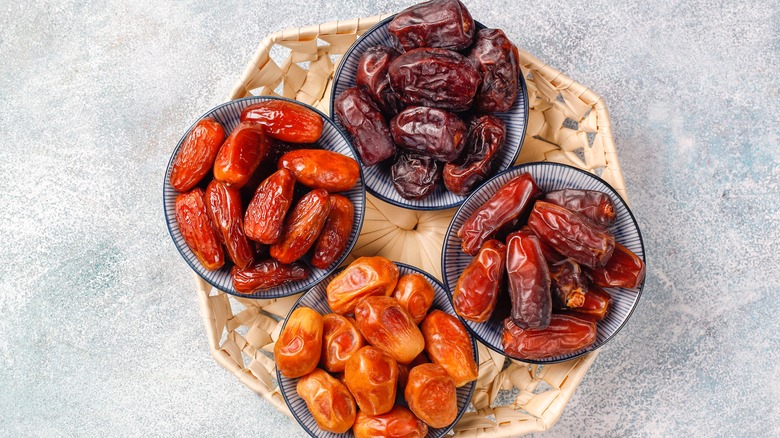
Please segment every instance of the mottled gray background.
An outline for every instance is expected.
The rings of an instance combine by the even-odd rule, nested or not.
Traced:
[[[209,354],[188,268],[175,249],[164,226],[161,198],[163,172],[173,146],[194,119],[225,98],[262,36],[283,28],[400,10],[410,2],[329,1],[276,4],[261,1],[103,2],[0,1],[0,419],[0,435],[99,436],[242,436],[303,435],[302,431],[218,366]],[[778,313],[780,198],[779,106],[780,7],[776,1],[616,1],[496,2],[475,0],[466,2],[478,21],[504,29],[518,44],[602,94],[608,103],[631,202],[644,234],[649,263],[645,293],[628,325],[601,353],[556,426],[545,436],[780,436],[780,367]]]

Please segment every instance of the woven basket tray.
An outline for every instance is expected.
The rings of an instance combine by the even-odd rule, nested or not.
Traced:
[[[517,162],[548,161],[568,164],[599,174],[626,200],[625,187],[615,148],[606,105],[597,94],[521,49],[520,56],[529,94],[529,116],[525,142]],[[506,358],[479,344],[480,372],[472,403],[474,409],[464,415],[454,428],[457,437],[491,436],[508,437],[546,430],[554,425],[596,356],[596,351],[571,361],[552,365],[538,366],[511,360],[507,367]],[[386,16],[376,16],[285,30],[264,38],[228,99],[257,95],[280,95],[301,101],[328,112],[333,73],[341,57],[360,35]],[[298,296],[267,300],[237,299],[213,288],[197,277],[197,294],[211,352],[217,362],[286,415],[291,415],[276,385],[274,364],[271,353],[282,323]],[[445,232],[455,209],[430,212],[404,210],[367,195],[366,214],[362,231],[347,263],[359,256],[380,255],[419,267],[441,279],[440,256]],[[499,390],[516,389],[516,395],[509,405],[495,406]],[[273,58],[282,52],[286,57],[280,64]]]

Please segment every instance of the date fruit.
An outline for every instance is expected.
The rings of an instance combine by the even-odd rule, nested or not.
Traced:
[[[511,320],[518,326],[524,329],[543,329],[549,325],[552,311],[552,301],[550,289],[550,276],[547,263],[543,256],[537,236],[520,233],[513,233],[508,236],[507,245],[507,271],[510,297],[512,304]]]
[[[348,359],[360,349],[364,346],[365,342],[360,332],[352,319],[336,314],[331,313],[323,316],[323,347],[320,359],[320,363],[325,370],[335,373],[344,371]]]
[[[405,310],[395,298],[387,296],[369,296],[358,303],[354,310],[357,326],[368,343],[386,352],[397,361],[403,364],[408,364],[424,350],[425,342],[422,334],[409,313]]]
[[[435,292],[432,285],[423,275],[416,273],[411,273],[400,277],[393,293],[393,297],[398,300],[401,306],[409,312],[413,319],[415,324],[418,324],[424,320],[434,300]]]
[[[353,428],[353,432],[356,438],[422,438],[426,437],[428,431],[428,427],[423,421],[419,419],[408,409],[399,405],[395,405],[390,411],[384,414],[373,416],[360,411],[357,415]]]
[[[241,188],[248,182],[267,152],[269,144],[261,126],[249,123],[240,123],[230,134],[219,150],[214,163],[214,179],[236,188]]]
[[[307,267],[301,263],[283,264],[275,260],[264,260],[250,265],[243,269],[234,266],[231,272],[234,287],[239,293],[250,294],[255,292],[272,288],[279,286],[288,282],[302,280],[308,277],[309,272]]]
[[[467,129],[465,124],[457,115],[441,109],[422,106],[414,106],[405,109],[391,120],[390,127],[393,139],[398,146],[410,151],[426,155],[436,160],[450,162],[458,158],[463,150],[467,140]]]
[[[401,54],[398,51],[390,47],[384,46],[375,46],[366,50],[361,57],[358,66],[356,76],[356,84],[364,89],[370,96],[374,102],[385,116],[391,117],[398,113],[403,107],[397,94],[392,90],[389,79],[387,74],[390,62]]]
[[[425,363],[432,363],[424,352],[415,358],[412,362],[408,364],[404,364],[398,363],[399,372],[398,385],[398,391],[402,394],[408,383],[408,379],[409,371],[416,366]]]
[[[409,371],[408,383],[404,392],[404,397],[413,413],[430,427],[439,428],[446,427],[455,421],[458,412],[456,386],[449,374],[439,365],[431,363],[416,366]]]
[[[383,257],[376,256],[374,257],[361,257],[355,260],[334,278],[330,282],[326,287],[327,302],[332,311],[339,314],[348,314],[353,313],[358,302],[369,296],[378,295],[387,296],[391,295],[398,281],[399,274],[398,267],[391,261]]]
[[[523,359],[544,359],[571,353],[592,345],[596,339],[596,325],[589,321],[568,315],[554,314],[548,327],[544,329],[523,329],[514,324],[509,318],[504,321],[504,329],[502,337],[502,344],[505,353],[513,357]]]
[[[600,321],[604,319],[608,313],[611,305],[612,299],[610,294],[597,286],[591,286],[586,295],[582,306],[577,308],[569,309],[573,312],[576,312],[576,316],[581,317],[593,317],[596,321]]]
[[[441,176],[441,166],[435,159],[428,156],[411,152],[404,152],[397,154],[396,160],[391,168],[391,178],[395,189],[404,199],[417,200],[424,199],[434,191]]]
[[[283,141],[294,143],[314,143],[321,137],[323,126],[323,121],[320,115],[300,104],[281,100],[269,100],[247,106],[242,112],[240,119],[242,123],[245,122],[258,124],[262,126],[265,133],[270,137]]]
[[[254,250],[245,237],[243,223],[243,214],[239,190],[229,187],[218,181],[214,180],[207,186],[205,198],[208,214],[230,257],[238,268],[245,268],[251,263],[254,255]]]
[[[588,274],[594,284],[604,287],[613,287],[636,288],[641,284],[645,277],[645,264],[638,256],[622,245],[615,243],[615,247],[611,257],[603,267],[597,267],[589,271]]]
[[[314,189],[321,189],[331,192],[341,192],[351,189],[359,179],[360,171],[358,163],[350,157],[331,151],[319,149],[299,149],[283,154],[278,163],[278,167],[288,169],[299,183]]]
[[[291,263],[299,259],[312,247],[320,233],[327,219],[330,209],[329,195],[325,190],[316,189],[303,196],[286,218],[280,240],[270,246],[270,256],[283,263]]]
[[[352,395],[346,386],[323,370],[317,369],[299,380],[296,386],[297,393],[305,402],[319,428],[325,431],[336,433],[345,433],[354,425],[357,414],[357,408]]]
[[[614,203],[610,197],[605,193],[591,190],[569,189],[564,189],[546,193],[542,200],[579,213],[592,221],[596,224],[606,228],[612,226],[616,219],[616,215]]]
[[[551,279],[550,287],[553,303],[556,308],[577,308],[583,305],[589,289],[586,279],[579,265],[571,259],[567,259],[549,266],[550,281]]]
[[[217,154],[225,138],[225,130],[219,122],[209,117],[199,121],[186,136],[173,162],[170,178],[170,185],[179,192],[185,192],[196,186],[204,177],[212,167]]]
[[[246,210],[244,221],[244,227],[247,237],[255,241],[268,245],[276,243],[281,236],[285,217],[293,200],[295,180],[291,172],[286,169],[280,169],[265,180],[258,186]]]
[[[477,32],[476,40],[468,56],[477,66],[482,79],[481,86],[475,98],[474,109],[478,112],[484,113],[505,112],[511,109],[515,102],[519,91],[519,80],[520,70],[515,47],[501,29],[482,29]]]
[[[311,259],[312,266],[321,269],[325,269],[337,260],[345,251],[352,228],[354,220],[354,207],[351,201],[347,198],[340,195],[334,194],[329,196],[330,202],[330,212],[323,228],[314,246],[314,252]]]
[[[299,307],[291,313],[274,346],[274,358],[277,367],[281,374],[288,378],[295,378],[303,376],[315,370],[320,359],[322,348],[323,318],[316,310],[306,307]]]
[[[204,190],[197,188],[189,192],[178,195],[175,202],[175,215],[180,232],[186,244],[205,268],[211,271],[219,269],[224,265],[225,259],[224,253],[214,226],[208,214]]]
[[[464,270],[458,280],[452,296],[453,307],[458,315],[470,321],[477,322],[486,322],[492,314],[505,283],[504,279],[506,267],[506,246],[498,240],[488,240],[480,249],[477,255]]]
[[[494,161],[504,144],[505,138],[505,125],[501,119],[492,115],[485,115],[477,118],[470,123],[465,149],[461,156],[454,162],[445,164],[443,172],[443,181],[449,191],[461,196],[466,196],[471,192],[492,173]]]
[[[361,411],[369,415],[379,415],[389,412],[395,404],[398,374],[397,361],[377,347],[367,346],[360,349],[347,360],[344,372],[345,383],[354,396]]]
[[[459,0],[432,0],[412,6],[397,14],[388,26],[388,31],[394,44],[406,51],[421,47],[436,47],[458,51],[465,49],[470,46],[474,38],[475,24],[473,19],[466,7]]]
[[[473,354],[472,342],[466,329],[456,317],[439,310],[433,310],[422,323],[421,331],[425,340],[425,351],[432,362],[441,366],[452,378],[457,388],[477,379],[479,370]]]
[[[357,87],[351,87],[342,92],[337,98],[334,104],[334,108],[339,122],[350,134],[361,161],[366,166],[372,166],[395,155],[396,147],[392,139],[386,122],[380,110],[372,100],[367,92]]]

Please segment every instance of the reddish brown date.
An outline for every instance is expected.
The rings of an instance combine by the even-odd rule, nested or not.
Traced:
[[[348,359],[364,346],[365,342],[361,334],[354,323],[354,320],[340,315],[331,313],[323,316],[323,347],[320,362],[323,368],[330,372],[340,372],[344,371]]]
[[[467,129],[465,123],[456,115],[448,111],[422,106],[413,106],[405,109],[391,120],[390,127],[393,139],[398,146],[410,151],[426,155],[436,160],[448,162],[453,161],[459,157],[466,143],[467,135]]]
[[[314,189],[321,189],[331,192],[340,192],[348,190],[354,186],[360,175],[360,169],[358,163],[350,157],[331,151],[319,149],[299,149],[284,154],[279,160],[278,167],[288,169],[299,183]]]
[[[605,193],[591,190],[569,189],[564,189],[546,193],[542,200],[560,206],[572,211],[578,212],[598,225],[605,227],[609,227],[614,224],[616,217],[615,206],[610,196]]]
[[[567,259],[549,266],[549,271],[551,283],[550,288],[554,306],[557,308],[576,308],[580,307],[584,304],[588,289],[587,281],[579,265],[571,259]]]
[[[505,138],[505,125],[501,119],[492,115],[484,115],[471,122],[464,152],[457,160],[444,166],[443,179],[445,185],[449,191],[461,196],[466,196],[471,192],[492,173],[494,161],[504,144]]]
[[[375,256],[377,257],[362,257],[355,260],[333,279],[326,287],[327,303],[334,313],[347,314],[353,313],[358,302],[369,296],[378,295],[387,296],[391,295],[398,281],[399,274],[398,267],[387,258]]]
[[[421,331],[425,340],[425,351],[432,362],[441,366],[452,378],[457,388],[477,379],[479,369],[474,357],[471,339],[465,327],[456,317],[439,310],[433,310],[421,324]]]
[[[428,156],[411,152],[404,152],[397,154],[396,160],[391,168],[391,178],[395,189],[404,199],[417,200],[424,199],[434,191],[441,176],[441,165],[435,159]]]
[[[296,386],[297,393],[305,402],[319,428],[325,431],[336,433],[342,433],[348,431],[355,423],[357,408],[352,395],[346,386],[323,370],[317,369],[299,380]]]
[[[481,80],[475,64],[465,57],[453,51],[435,48],[419,48],[407,52],[396,58],[391,62],[388,72],[392,88],[400,97],[403,103],[407,105],[419,105],[444,109],[457,112],[467,110],[471,105]]]
[[[427,425],[421,420],[416,417],[409,409],[399,405],[395,405],[390,411],[384,414],[373,416],[360,411],[357,415],[353,428],[353,432],[356,438],[423,438],[427,435],[428,429]]]
[[[410,370],[407,385],[404,392],[404,397],[413,413],[430,427],[439,428],[448,426],[456,419],[458,411],[456,387],[454,382],[447,372],[439,365],[430,363],[416,366]]]
[[[458,231],[458,237],[462,239],[462,248],[465,253],[475,255],[484,242],[491,238],[504,226],[518,219],[542,193],[529,173],[524,173],[514,178],[505,184],[489,199],[472,213]]]
[[[243,225],[243,214],[239,190],[229,187],[218,181],[214,180],[207,186],[205,197],[208,214],[230,257],[238,268],[246,268],[253,260],[254,250],[245,237]]]
[[[302,280],[308,277],[308,270],[305,265],[298,263],[288,264],[283,264],[275,260],[264,260],[250,265],[243,269],[234,266],[231,272],[234,287],[239,293],[250,294],[255,292],[272,288],[279,286],[288,282]]]
[[[312,266],[321,269],[325,269],[337,260],[345,251],[352,230],[354,219],[354,207],[351,201],[347,198],[340,195],[334,194],[329,196],[330,202],[330,212],[321,233],[316,242],[314,248],[314,252],[311,259]]]
[[[368,93],[358,87],[353,87],[347,89],[339,95],[334,104],[334,108],[339,122],[350,134],[361,161],[365,166],[372,166],[395,155],[396,147],[392,139],[386,122],[380,110],[371,99]]]
[[[384,46],[376,46],[368,49],[364,52],[360,59],[356,75],[356,84],[364,88],[371,98],[385,116],[391,117],[398,113],[403,107],[397,94],[392,90],[387,73],[391,61],[401,54],[398,51],[390,47]]]
[[[212,167],[217,154],[225,138],[225,131],[221,124],[212,118],[206,118],[199,121],[186,136],[173,162],[170,178],[170,182],[173,188],[180,192],[185,192],[196,186],[204,177]]]
[[[222,145],[214,162],[214,175],[215,179],[236,188],[242,188],[249,180],[268,150],[268,141],[260,126],[249,123],[240,123],[231,133]]]
[[[418,47],[436,47],[458,51],[470,46],[474,37],[475,24],[467,8],[459,0],[432,0],[409,7],[401,12],[390,22],[388,29],[394,44],[407,51]]]
[[[287,378],[297,378],[310,373],[316,368],[319,361],[322,349],[323,318],[316,310],[306,307],[299,307],[291,313],[274,346],[274,359],[279,372]]]
[[[365,346],[350,357],[346,364],[344,378],[347,386],[354,396],[361,411],[369,415],[379,415],[389,412],[395,404],[398,374],[397,363],[392,357],[381,350],[372,346]]]
[[[611,305],[612,299],[611,295],[599,287],[595,286],[591,286],[586,295],[582,306],[570,310],[572,313],[576,312],[576,316],[583,317],[591,317],[598,321],[600,321],[604,319],[608,313]]]
[[[248,106],[243,110],[240,118],[241,122],[248,122],[262,125],[263,129],[268,136],[283,141],[294,143],[314,143],[321,137],[323,126],[323,121],[320,115],[300,104],[279,100],[270,100]]]
[[[594,284],[604,287],[613,287],[636,288],[644,281],[645,275],[645,264],[638,256],[622,245],[615,243],[615,247],[611,257],[603,267],[597,267],[588,272],[588,274]]]
[[[392,295],[409,313],[412,317],[416,325],[424,320],[434,300],[435,292],[432,285],[422,274],[412,273],[400,277]]]
[[[247,208],[244,219],[244,227],[247,237],[255,241],[268,245],[276,243],[281,235],[285,217],[293,200],[295,180],[292,174],[286,169],[280,169],[269,177],[258,186]]]
[[[299,259],[312,247],[320,233],[327,219],[330,209],[329,195],[325,190],[317,189],[306,194],[286,217],[285,222],[280,240],[270,246],[270,256],[283,263],[291,263]]]
[[[554,314],[551,319],[549,326],[544,329],[523,329],[514,324],[509,318],[504,321],[504,329],[502,337],[502,343],[505,353],[513,357],[523,359],[543,359],[575,352],[591,345],[595,342],[597,333],[595,323],[568,315]]]
[[[409,313],[405,310],[395,298],[387,296],[370,296],[359,302],[355,308],[355,318],[357,325],[367,342],[387,353],[400,363],[408,364],[424,350],[425,342],[422,334]]]
[[[563,261],[568,259],[554,250],[546,243],[542,240],[539,240],[540,247],[545,259],[548,263],[548,265],[554,264]],[[535,235],[531,229],[526,225],[521,228],[517,233],[521,233],[527,235]]]
[[[224,265],[225,258],[219,237],[208,214],[204,190],[197,188],[187,193],[179,194],[176,199],[175,206],[175,215],[180,232],[186,244],[205,268],[212,271],[219,269]]]
[[[512,304],[511,318],[515,324],[524,329],[543,329],[549,324],[552,311],[552,301],[550,289],[550,276],[548,267],[540,248],[538,238],[533,235],[526,235],[522,233],[513,233],[508,236],[507,245],[507,273],[510,297]]]
[[[506,265],[506,246],[498,240],[488,240],[480,249],[477,255],[464,270],[458,280],[452,295],[453,306],[457,314],[466,319],[475,322],[483,322],[489,319],[494,310],[500,293],[503,288]]]
[[[592,268],[604,265],[612,255],[615,244],[614,237],[605,229],[595,224],[584,216],[580,214],[550,203],[539,201],[535,203],[527,224],[537,236],[548,244],[557,252],[573,260],[582,265]]]
[[[505,112],[512,108],[516,100],[519,89],[519,78],[520,70],[515,47],[501,29],[482,29],[477,32],[476,40],[469,54],[469,58],[477,65],[482,79],[481,87],[477,93],[474,104],[474,109],[482,113]]]

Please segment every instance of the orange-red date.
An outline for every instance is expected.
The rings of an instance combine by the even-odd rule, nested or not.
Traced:
[[[381,350],[371,346],[365,346],[352,355],[346,364],[344,378],[347,386],[354,396],[361,411],[369,415],[379,415],[389,412],[395,403],[398,373],[397,363],[392,357]]]
[[[252,264],[242,269],[234,267],[231,273],[234,287],[239,293],[249,294],[279,286],[288,282],[302,280],[308,277],[308,268],[301,263],[283,264],[275,260],[265,260]]]
[[[608,313],[611,305],[612,299],[610,294],[597,286],[590,286],[583,303],[582,306],[569,310],[576,312],[577,316],[584,317],[593,317],[596,321],[600,321],[604,319]]]
[[[206,192],[207,211],[217,231],[220,235],[230,257],[238,268],[245,268],[251,263],[254,255],[254,250],[244,234],[243,217],[239,190],[228,186],[214,179],[207,187]]]
[[[453,305],[457,314],[466,319],[475,322],[483,322],[489,319],[495,308],[499,295],[505,284],[504,280],[506,268],[506,246],[498,240],[488,240],[480,249],[477,255],[464,270],[459,278],[452,296]]]
[[[296,387],[297,394],[305,401],[308,408],[320,429],[335,433],[342,433],[348,431],[355,423],[357,408],[352,395],[346,386],[323,370],[317,369],[299,380]]]
[[[441,366],[452,378],[457,388],[477,379],[479,370],[473,354],[472,342],[464,326],[456,317],[439,310],[433,310],[422,323],[421,331],[425,340],[425,351],[432,362]]]
[[[645,275],[645,264],[638,256],[622,245],[616,243],[612,255],[603,267],[597,267],[589,271],[588,274],[594,284],[604,287],[613,287],[636,288],[644,281]]]
[[[286,324],[274,346],[274,358],[277,367],[281,374],[288,378],[294,378],[303,376],[313,371],[319,362],[322,349],[323,318],[316,310],[306,307],[299,307],[293,311],[287,320]]]
[[[458,411],[456,387],[454,382],[445,369],[435,363],[429,363],[416,366],[410,370],[407,385],[404,392],[404,397],[413,413],[430,427],[439,428],[448,426],[456,419]]]
[[[405,310],[395,298],[387,296],[370,296],[359,302],[355,308],[355,317],[357,325],[367,342],[387,353],[400,363],[407,364],[414,360],[423,350],[425,346],[425,341],[422,334],[409,313]]]
[[[329,192],[340,192],[348,190],[354,186],[360,175],[359,165],[354,159],[335,152],[319,149],[299,149],[285,153],[278,162],[278,167],[288,169],[299,183],[314,189],[323,189]]]
[[[596,325],[589,321],[568,315],[556,314],[551,317],[550,325],[543,329],[523,329],[514,324],[509,318],[504,321],[504,329],[502,337],[502,343],[505,353],[516,358],[527,359],[543,359],[575,352],[592,344],[596,339]]]
[[[398,267],[391,261],[383,257],[362,257],[357,259],[350,264],[327,285],[326,292],[328,305],[334,313],[345,314],[353,313],[358,302],[367,297],[375,295],[389,296],[393,291],[398,281],[399,274]]]
[[[322,367],[330,372],[343,372],[347,362],[350,357],[363,347],[365,342],[360,332],[352,319],[336,314],[331,313],[323,316],[323,348],[320,360]]]
[[[205,194],[202,189],[197,188],[189,192],[178,195],[175,204],[175,216],[182,236],[185,242],[195,255],[201,264],[208,270],[216,270],[224,266],[225,258],[220,241],[207,211]]]
[[[278,140],[295,143],[314,143],[319,139],[322,133],[323,125],[322,117],[315,112],[299,104],[280,100],[270,100],[248,106],[242,111],[241,122],[257,123],[262,126],[267,135]]]
[[[270,256],[283,263],[291,263],[299,259],[312,247],[320,233],[327,219],[330,209],[329,195],[325,190],[317,189],[306,194],[286,217],[285,222],[280,240],[270,246]]]
[[[395,405],[390,411],[384,414],[373,416],[360,411],[357,415],[353,428],[353,432],[356,438],[423,438],[427,435],[428,429],[427,425],[421,420],[416,417],[409,409],[399,405]]]
[[[188,191],[200,182],[212,167],[217,154],[225,138],[225,131],[221,124],[212,118],[206,118],[199,121],[186,136],[179,151],[176,156],[173,163],[170,178],[170,182],[174,189],[180,192]]]
[[[424,320],[434,300],[435,293],[432,285],[422,274],[412,273],[400,277],[393,293],[393,297],[397,299],[401,306],[405,308],[413,318],[415,324],[418,324]]]
[[[295,179],[287,169],[280,169],[265,180],[258,186],[247,208],[244,219],[244,229],[248,238],[261,243],[270,245],[276,243],[281,236],[285,217],[293,201]]]
[[[550,276],[548,266],[540,248],[538,238],[534,235],[528,235],[521,233],[511,233],[507,239],[507,273],[510,297],[512,302],[511,320],[520,327],[526,329],[532,328],[543,329],[549,324],[552,311],[552,299],[550,289]]]
[[[347,198],[340,195],[334,194],[329,196],[330,204],[330,212],[321,233],[316,242],[311,260],[312,266],[321,269],[325,269],[337,260],[345,251],[351,233],[354,220],[354,207],[351,201]]]
[[[232,131],[220,148],[214,163],[214,175],[215,179],[233,187],[240,188],[247,183],[268,151],[268,141],[260,126],[247,123],[241,123]]]

